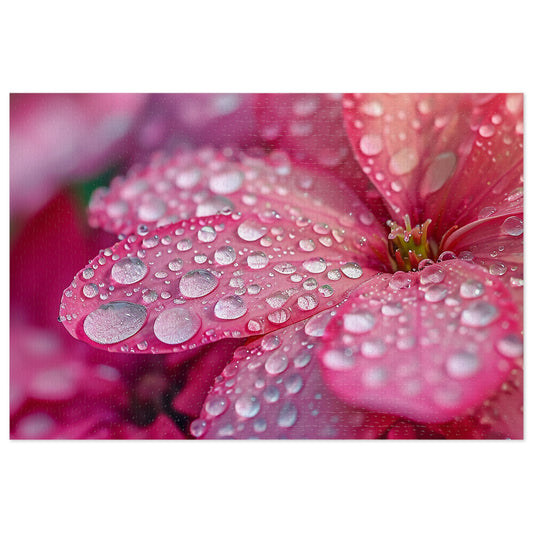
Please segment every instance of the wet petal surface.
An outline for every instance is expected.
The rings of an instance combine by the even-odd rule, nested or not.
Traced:
[[[420,422],[443,422],[464,413],[480,404],[498,389],[521,358],[522,348],[520,316],[506,288],[496,280],[487,279],[484,269],[459,260],[451,260],[429,266],[418,273],[412,273],[410,281],[396,284],[393,276],[386,275],[378,276],[359,288],[343,306],[326,331],[325,346],[321,354],[325,380],[337,395],[356,406],[404,416]]]

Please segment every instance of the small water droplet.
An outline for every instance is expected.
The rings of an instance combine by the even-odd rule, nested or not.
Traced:
[[[409,173],[418,165],[419,159],[418,155],[415,149],[410,147],[407,147],[402,149],[392,156],[389,163],[389,169],[392,174],[399,176]]]
[[[445,276],[445,272],[443,268],[438,265],[434,264],[426,267],[424,269],[420,274],[420,283],[424,285],[427,284],[435,284],[440,283],[444,280]]]
[[[276,349],[281,345],[281,341],[279,337],[276,335],[271,335],[264,337],[261,342],[261,346],[263,350],[267,351],[271,351]]]
[[[235,208],[234,204],[226,197],[216,195],[218,196],[212,196],[206,199],[197,205],[196,212],[196,216],[199,217],[209,216],[221,213],[224,214],[229,214],[233,212]]]
[[[483,124],[479,129],[479,133],[482,137],[487,138],[489,138],[493,136],[495,132],[495,127],[491,124]]]
[[[146,303],[153,303],[158,297],[158,293],[154,290],[147,290],[143,291],[143,301]]]
[[[264,390],[263,395],[264,398],[267,403],[274,403],[278,401],[280,397],[280,392],[277,387],[273,385],[270,385]]]
[[[491,304],[487,302],[477,302],[462,311],[461,318],[461,323],[467,326],[478,327],[483,327],[493,322],[499,314],[498,310]]]
[[[293,426],[296,422],[298,416],[298,412],[296,406],[290,402],[286,402],[282,407],[279,414],[277,421],[278,426],[284,428],[289,428]]]
[[[311,252],[315,250],[316,246],[315,242],[311,239],[303,239],[299,241],[299,248],[306,252]]]
[[[148,270],[146,265],[138,257],[125,257],[114,264],[111,270],[111,276],[115,282],[126,285],[135,283],[143,279],[146,275]]]
[[[466,299],[471,299],[479,297],[483,295],[485,291],[482,283],[475,280],[471,279],[463,282],[460,287],[460,296]]]
[[[465,351],[461,351],[450,356],[446,361],[446,371],[450,377],[458,379],[469,378],[476,374],[480,367],[480,361],[477,355]]]
[[[381,307],[381,311],[383,315],[391,317],[400,315],[403,311],[403,309],[402,305],[398,302],[392,303],[393,302],[385,304]]]
[[[183,266],[183,262],[182,260],[178,258],[179,259],[174,259],[169,262],[168,266],[169,270],[173,271],[174,272],[181,270]]]
[[[512,236],[519,236],[523,234],[523,222],[520,218],[515,216],[511,216],[504,221],[502,225],[502,231],[506,234]]]
[[[279,309],[269,314],[267,317],[270,322],[274,324],[280,324],[284,323],[288,321],[290,317],[290,313],[288,310],[284,309]]]
[[[87,298],[91,298],[95,297],[98,293],[99,289],[97,285],[93,283],[89,284],[84,285],[83,290],[82,288],[83,293]]]
[[[196,419],[198,420],[195,420],[191,423],[190,428],[191,435],[197,438],[201,437],[206,433],[207,429],[207,424],[205,420],[201,419]]]
[[[306,270],[311,273],[320,273],[325,271],[327,267],[326,261],[322,258],[312,258],[305,261],[302,266]]]
[[[224,413],[227,409],[229,405],[229,400],[226,398],[218,395],[212,397],[206,402],[205,407],[206,412],[213,417],[217,417]]]
[[[248,393],[245,393],[236,400],[235,405],[235,410],[238,415],[242,417],[248,418],[252,418],[258,414],[260,410],[261,406],[259,399],[255,396]]]
[[[343,320],[344,328],[349,332],[358,334],[365,333],[369,331],[374,327],[375,323],[375,319],[373,315],[369,312],[365,311],[355,311],[357,312],[348,313],[344,315]]]
[[[203,243],[207,243],[212,242],[216,239],[217,235],[217,234],[214,228],[210,226],[204,226],[198,231],[197,236],[199,241]]]
[[[498,262],[494,263],[489,266],[489,273],[492,275],[500,276],[504,275],[507,271],[507,267],[504,263]]]
[[[324,354],[323,361],[326,367],[330,368],[332,370],[345,370],[353,367],[355,363],[355,360],[350,350],[346,353],[347,352],[335,349],[331,349]]]
[[[216,262],[221,265],[228,265],[233,263],[236,259],[236,253],[234,249],[230,246],[225,245],[227,246],[223,246],[216,250],[214,257]]]
[[[288,366],[289,361],[288,357],[285,353],[281,352],[276,352],[270,355],[265,364],[265,368],[268,373],[272,375],[276,375],[280,374],[286,370]]]
[[[438,285],[433,285],[428,288],[425,292],[424,296],[426,301],[431,302],[438,302],[444,300],[448,292],[447,287],[443,284],[436,284]]]
[[[345,276],[351,279],[356,279],[362,276],[363,272],[362,268],[358,264],[354,262],[349,262],[343,265],[342,265],[340,269]]]
[[[296,272],[296,267],[293,265],[289,263],[281,263],[274,266],[274,270],[279,273],[286,275],[292,274]]]
[[[222,195],[234,193],[240,189],[244,181],[245,175],[239,170],[235,169],[233,170],[229,170],[217,173],[210,177],[209,182],[209,187],[213,193]]]
[[[232,295],[221,298],[215,305],[214,313],[217,318],[225,320],[233,320],[242,317],[247,311],[247,307],[241,296]]]
[[[380,357],[384,354],[386,350],[386,346],[382,339],[372,339],[371,340],[367,340],[362,343],[361,348],[361,353],[366,357],[371,358],[375,358]]]
[[[247,261],[248,266],[252,269],[256,270],[265,268],[269,264],[269,260],[267,256],[264,252],[253,252],[248,256]]]
[[[438,154],[429,166],[424,176],[422,188],[423,188],[425,194],[429,194],[441,189],[453,174],[455,170],[457,162],[457,157],[452,151]]]
[[[92,340],[99,344],[113,344],[124,340],[136,334],[142,327],[146,321],[147,311],[144,306],[127,302],[118,301],[104,304],[90,314],[85,318],[83,326],[85,334]]]
[[[310,294],[306,294],[298,297],[297,304],[300,309],[307,311],[314,309],[318,306],[318,300],[314,295]]]
[[[83,278],[87,280],[92,278],[94,275],[94,270],[91,268],[87,268],[85,269],[84,269],[82,274]]]
[[[254,220],[246,220],[240,224],[237,230],[239,237],[245,241],[252,242],[257,240],[266,235],[268,228],[262,225]]]
[[[199,316],[191,310],[187,308],[180,307],[166,310],[161,313],[156,319],[154,323],[154,334],[160,341],[166,344],[181,344],[191,339],[199,330],[201,326],[201,320]]]
[[[514,358],[522,356],[523,352],[523,341],[522,337],[516,334],[509,334],[502,338],[496,343],[496,347],[499,352],[506,357],[510,358]]]
[[[378,154],[382,151],[383,147],[382,137],[376,134],[367,134],[363,135],[360,141],[360,148],[362,153],[368,156],[374,156]]]
[[[190,298],[199,298],[211,293],[217,287],[218,283],[217,278],[207,270],[201,269],[190,271],[181,277],[179,284],[179,289],[183,296]]]
[[[380,101],[374,100],[375,101],[364,102],[361,106],[361,110],[367,115],[373,117],[380,117],[384,111],[383,106]]]

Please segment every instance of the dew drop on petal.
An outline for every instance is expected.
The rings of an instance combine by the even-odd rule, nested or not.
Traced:
[[[495,132],[495,127],[491,124],[483,124],[479,129],[479,133],[482,137],[487,138],[489,138],[493,136]]]
[[[504,221],[502,225],[502,231],[506,234],[512,236],[518,236],[522,235],[523,231],[523,222],[520,218],[515,216],[511,216]]]
[[[263,395],[264,398],[267,403],[274,403],[278,401],[280,397],[280,392],[278,388],[274,385],[270,385],[264,390]]]
[[[220,172],[213,175],[209,180],[209,187],[213,193],[222,195],[234,193],[240,189],[244,181],[244,173],[238,170],[228,170],[230,171]]]
[[[239,226],[237,230],[239,237],[248,242],[252,242],[257,240],[266,235],[268,228],[264,226],[253,220],[244,220]]]
[[[225,245],[219,248],[215,252],[214,257],[216,262],[221,265],[228,265],[233,263],[236,259],[236,253],[234,249],[230,246]]]
[[[83,270],[82,275],[85,280],[91,279],[94,275],[94,270],[91,268],[87,268]]]
[[[276,335],[271,335],[264,337],[261,342],[261,346],[263,350],[267,351],[271,351],[276,349],[281,345],[281,341],[279,337]]]
[[[142,327],[146,321],[147,311],[144,306],[127,302],[118,301],[104,304],[90,314],[85,318],[83,326],[85,334],[93,341],[100,344],[113,344],[124,340],[136,334]]]
[[[241,317],[248,311],[245,303],[240,296],[230,295],[222,298],[215,304],[214,313],[217,318],[225,320],[233,320]]]
[[[453,174],[456,168],[457,158],[453,152],[447,152],[437,155],[428,168],[424,176],[423,187],[425,194],[429,194],[441,189]]]
[[[382,139],[379,135],[375,134],[367,134],[363,135],[360,141],[360,148],[363,153],[368,156],[373,156],[378,154],[382,151],[383,145]]]
[[[506,357],[513,358],[522,356],[523,352],[523,341],[522,337],[516,334],[509,334],[501,339],[496,343],[496,347],[499,352]]]
[[[389,171],[395,175],[400,176],[406,174],[410,172],[417,166],[419,159],[417,152],[412,148],[407,147],[402,149],[391,157],[389,164]]]
[[[477,302],[462,311],[461,316],[461,322],[463,325],[475,327],[483,327],[493,322],[499,314],[498,310],[491,304],[487,302]]]
[[[489,274],[497,276],[501,276],[505,274],[507,270],[507,266],[503,263],[499,262],[495,263],[494,263],[489,266]]]
[[[386,350],[386,346],[384,342],[380,339],[374,339],[372,340],[368,340],[363,342],[361,346],[361,352],[365,357],[372,358],[380,357],[384,354]]]
[[[207,424],[205,420],[201,419],[197,419],[192,422],[189,429],[190,429],[191,435],[197,438],[201,437],[206,433],[207,429]]]
[[[444,280],[445,276],[445,272],[440,266],[436,265],[429,265],[423,269],[423,270],[420,274],[420,284],[440,283]]]
[[[111,270],[111,275],[114,281],[121,284],[127,285],[135,283],[143,279],[147,273],[147,267],[138,257],[125,257],[114,264]]]
[[[286,275],[292,274],[296,272],[296,267],[293,265],[289,263],[281,263],[274,266],[274,270],[279,273]]]
[[[297,304],[299,308],[305,311],[315,309],[318,305],[318,301],[316,297],[311,294],[306,294],[298,297]]]
[[[234,211],[235,207],[233,203],[227,198],[223,196],[213,196],[198,204],[196,210],[196,216],[199,217],[209,216],[221,213],[228,214]]]
[[[197,333],[201,326],[201,320],[199,316],[190,309],[181,307],[166,310],[161,313],[154,322],[154,334],[160,341],[166,344],[180,344],[189,340]]]
[[[207,270],[201,269],[190,271],[181,277],[179,284],[179,289],[183,296],[190,298],[199,298],[205,296],[215,290],[218,284],[217,278]]]
[[[322,258],[312,258],[305,261],[302,266],[307,271],[311,273],[321,273],[325,271],[327,267],[326,261]]]
[[[258,414],[260,410],[261,406],[259,399],[255,396],[249,393],[245,393],[238,398],[235,403],[235,410],[238,415],[245,418],[252,418]]]
[[[362,268],[356,263],[352,262],[348,262],[340,267],[340,269],[345,276],[351,279],[356,279],[362,276],[363,272]]]
[[[278,426],[284,428],[290,428],[295,424],[297,419],[298,413],[296,406],[290,402],[286,402],[282,407],[279,414],[277,421]]]
[[[183,266],[183,262],[181,259],[177,258],[178,259],[171,260],[168,265],[169,270],[173,271],[174,272],[181,270]]]
[[[324,355],[323,360],[325,366],[332,370],[343,370],[348,369],[353,367],[355,363],[355,360],[351,354],[347,354],[340,350],[332,349],[327,351]]]
[[[446,361],[446,370],[449,376],[456,379],[469,378],[476,374],[480,367],[480,361],[477,355],[465,351],[461,351],[450,356]]]
[[[271,323],[276,324],[280,324],[284,323],[288,321],[290,317],[290,313],[288,310],[284,309],[279,309],[267,315],[267,318]]]
[[[211,397],[206,403],[205,408],[206,411],[210,416],[215,417],[219,416],[226,411],[229,405],[229,400],[222,396],[216,396]]]
[[[190,239],[186,238],[179,241],[176,246],[178,250],[182,251],[186,251],[191,249],[192,247],[192,242]]]
[[[365,311],[355,311],[357,312],[349,313],[345,314],[343,318],[344,328],[349,332],[358,334],[365,333],[369,331],[374,327],[375,323],[375,319],[373,315],[369,312]]]
[[[471,299],[479,297],[483,295],[485,291],[482,283],[475,280],[471,279],[463,282],[460,287],[460,296],[466,299]]]
[[[247,261],[248,266],[252,269],[262,269],[267,266],[269,262],[268,258],[264,252],[253,252],[248,256]]]
[[[426,290],[424,296],[426,301],[431,302],[438,302],[444,300],[448,292],[447,287],[443,284],[436,284],[438,285],[433,285]]]
[[[88,298],[92,298],[96,296],[98,294],[99,290],[98,286],[94,283],[90,283],[83,286],[82,293]]]
[[[373,117],[378,117],[382,116],[384,111],[383,106],[380,101],[374,100],[373,101],[365,102],[361,105],[361,110],[367,115]]]
[[[265,363],[265,368],[268,373],[272,375],[276,375],[280,374],[286,370],[288,366],[289,362],[288,356],[284,353],[279,351],[269,356],[269,357]]]
[[[396,316],[400,315],[403,311],[403,307],[402,306],[399,302],[394,302],[396,303],[388,303],[383,305],[381,309],[382,314],[389,317]]]
[[[207,243],[211,242],[215,240],[217,236],[217,234],[214,228],[210,226],[203,226],[198,232],[197,236],[199,241],[203,243]]]

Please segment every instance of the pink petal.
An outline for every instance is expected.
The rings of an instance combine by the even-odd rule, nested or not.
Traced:
[[[251,157],[242,153],[234,155],[206,149],[194,152],[178,153],[171,157],[156,156],[149,167],[132,169],[126,178],[115,178],[110,187],[97,190],[91,199],[89,220],[91,225],[102,227],[115,233],[129,234],[137,231],[139,224],[151,229],[181,220],[223,213],[253,212],[259,214],[266,223],[275,224],[280,217],[293,221],[297,225],[315,227],[315,240],[320,239],[326,247],[344,239],[344,233],[355,233],[357,237],[355,248],[370,247],[386,250],[382,236],[375,234],[375,217],[348,186],[326,174],[314,172],[292,164],[285,153],[275,152],[265,159]]]
[[[322,382],[317,354],[321,344],[320,337],[329,318],[336,311],[328,311],[309,320],[296,324],[252,342],[236,351],[234,359],[217,379],[205,402],[201,417],[190,426],[194,436],[206,438],[319,439],[336,438],[376,438],[393,420],[392,416],[375,414],[353,408],[336,399]]]
[[[450,234],[443,244],[443,249],[454,251],[460,257],[470,260],[484,267],[490,276],[499,279],[509,290],[516,305],[522,310],[523,304],[523,213],[519,211],[508,211],[508,213],[481,219],[461,228]]]
[[[407,212],[417,224],[431,217],[439,239],[453,224],[465,224],[474,220],[478,211],[487,206],[507,204],[522,184],[523,133],[521,95],[480,96],[452,94],[417,95],[393,94],[347,95],[344,100],[346,125],[358,161],[387,201],[397,221]]]
[[[295,161],[332,171],[336,177],[344,180],[359,196],[368,205],[372,205],[374,214],[378,216],[385,213],[384,205],[376,190],[363,172],[354,157],[350,143],[345,131],[343,120],[342,96],[338,94],[316,94],[268,94],[258,95],[256,105],[260,134],[264,141],[287,151]]]
[[[64,291],[60,311],[60,319],[73,336],[97,347],[111,351],[162,353],[186,351],[223,338],[236,338],[265,333],[304,319],[332,306],[345,298],[346,293],[373,274],[373,270],[351,261],[354,254],[348,247],[355,235],[347,233],[341,243],[334,239],[326,244],[320,240],[312,226],[294,224],[281,218],[269,222],[256,216],[247,217],[216,215],[173,224],[141,236],[133,235],[104,251],[76,276],[71,285]]]
[[[521,319],[505,286],[496,279],[490,279],[482,268],[460,260],[451,260],[427,267],[420,272],[409,273],[410,281],[402,274],[378,276],[358,288],[349,298],[326,331],[325,348],[321,354],[325,381],[339,397],[358,407],[391,413],[422,422],[442,422],[464,414],[481,403],[498,389],[522,355]]]

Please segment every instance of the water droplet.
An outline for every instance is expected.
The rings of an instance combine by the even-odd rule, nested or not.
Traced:
[[[138,257],[125,257],[114,264],[111,270],[111,275],[114,281],[121,284],[127,285],[135,283],[143,279],[146,275],[148,270],[146,265]]]
[[[352,262],[347,262],[349,263],[344,264],[340,269],[345,276],[351,279],[356,279],[362,276],[363,272],[362,268],[356,263]]]
[[[293,265],[289,263],[281,263],[274,266],[274,270],[279,273],[286,275],[292,274],[296,272],[296,267]]]
[[[248,266],[252,269],[262,269],[267,266],[269,262],[268,258],[264,252],[253,252],[248,256],[247,261]]]
[[[258,322],[258,321],[253,319],[248,321],[247,326],[248,331],[255,333],[261,331],[262,328],[260,322]]]
[[[357,311],[352,313],[348,313],[344,315],[343,320],[344,328],[349,332],[358,334],[365,333],[369,331],[374,327],[375,323],[375,319],[373,315],[369,312],[365,311]]]
[[[199,241],[203,243],[207,243],[212,242],[216,239],[217,235],[217,234],[214,228],[210,226],[204,226],[198,231],[197,236]]]
[[[201,269],[190,271],[181,277],[179,284],[179,288],[182,295],[189,298],[199,298],[205,296],[215,290],[218,284],[217,278],[207,270]]]
[[[143,202],[138,208],[137,212],[140,219],[144,221],[153,222],[161,218],[164,214],[166,210],[166,203],[160,198],[152,196],[147,198]]]
[[[315,309],[318,305],[318,301],[316,297],[311,294],[306,294],[298,297],[297,304],[299,308],[305,311]]]
[[[408,288],[410,287],[413,281],[413,277],[410,273],[401,271],[396,271],[392,276],[389,281],[389,287],[394,290],[398,290]]]
[[[480,361],[477,355],[463,351],[452,355],[446,360],[446,370],[449,376],[456,379],[469,378],[476,374],[480,367]]]
[[[308,278],[308,279],[304,281],[302,285],[305,290],[313,290],[317,288],[318,287],[318,283],[315,278]]]
[[[494,214],[497,210],[495,207],[491,206],[486,206],[479,211],[478,215],[478,219],[482,219],[487,218]]]
[[[366,357],[371,358],[375,358],[380,357],[384,354],[386,350],[386,346],[384,342],[380,339],[375,339],[369,340],[363,342],[361,346],[361,353]]]
[[[264,337],[261,342],[261,346],[263,350],[267,351],[271,351],[276,349],[281,345],[281,341],[279,337],[276,335],[271,335]]]
[[[236,259],[236,253],[234,249],[230,246],[223,246],[216,250],[214,256],[215,260],[218,264],[223,265],[228,265],[233,263]]]
[[[157,235],[153,235],[149,237],[145,237],[142,242],[142,244],[143,248],[148,249],[149,249],[153,248],[159,244],[159,236]]]
[[[520,335],[514,334],[510,334],[500,339],[497,343],[496,347],[499,352],[506,357],[513,358],[520,357],[523,353],[523,340]]]
[[[427,284],[435,284],[440,283],[444,280],[445,276],[445,272],[443,268],[439,266],[434,264],[426,267],[420,274],[420,283],[424,285]]]
[[[229,402],[227,398],[220,396],[213,396],[206,402],[205,407],[206,412],[213,417],[219,416],[225,412],[229,406]]]
[[[198,420],[195,420],[191,423],[190,428],[191,435],[197,438],[201,437],[206,433],[207,429],[207,425],[206,421],[201,419],[196,419]]]
[[[303,239],[299,241],[299,246],[302,250],[306,252],[310,252],[315,250],[316,246],[315,242],[311,239]]]
[[[222,298],[217,302],[214,308],[214,313],[217,318],[225,320],[233,320],[242,317],[247,311],[247,306],[240,296],[231,295]]]
[[[445,152],[436,156],[426,171],[422,187],[424,191],[424,194],[430,194],[440,189],[449,179],[453,174],[456,168],[457,158],[453,152]]]
[[[201,326],[201,320],[199,316],[190,309],[181,307],[163,311],[156,319],[154,323],[154,334],[160,341],[166,344],[181,344],[191,339],[199,330]]]
[[[382,139],[379,135],[375,134],[367,134],[363,135],[360,141],[360,148],[363,153],[368,156],[373,156],[378,154],[382,151],[383,145]]]
[[[295,424],[297,419],[298,413],[296,406],[290,402],[286,402],[282,407],[279,414],[277,421],[278,426],[284,428],[290,428]]]
[[[145,292],[143,292],[143,301],[146,303],[153,303],[158,297],[158,293],[154,290],[145,290]]]
[[[332,370],[345,370],[353,367],[355,363],[355,360],[352,355],[351,350],[347,352],[339,350],[333,349],[329,350],[324,354],[323,361],[326,366]]]
[[[147,311],[144,306],[127,302],[118,301],[104,304],[90,314],[85,318],[83,327],[85,333],[90,339],[99,344],[113,344],[124,340],[136,334],[142,327],[146,321]]]
[[[174,272],[181,270],[183,266],[183,262],[182,260],[178,258],[179,259],[174,259],[169,262],[168,266],[169,270],[173,271]]]
[[[190,239],[186,238],[179,241],[176,246],[178,250],[182,251],[186,251],[191,249],[192,247],[192,242]]]
[[[235,169],[222,172],[220,172],[210,177],[209,182],[209,187],[213,193],[221,195],[234,193],[240,189],[244,181],[245,176],[243,172]]]
[[[280,392],[276,386],[272,385],[270,385],[264,390],[263,395],[264,398],[267,403],[274,403],[278,401],[280,397]]]
[[[272,375],[276,375],[280,374],[286,370],[288,366],[289,361],[288,357],[285,353],[281,352],[276,352],[269,356],[265,364],[265,368],[268,373]]]
[[[333,280],[331,281],[336,281],[340,279],[342,275],[339,269],[334,269],[330,271],[328,271],[327,275],[328,279]]]
[[[374,101],[364,102],[361,106],[362,111],[369,116],[374,117],[380,117],[384,112],[382,103],[374,99]]]
[[[512,236],[519,236],[523,234],[523,222],[520,218],[515,216],[511,216],[504,221],[502,225],[502,231],[506,234]]]
[[[199,217],[209,216],[221,213],[224,214],[229,214],[234,211],[235,207],[233,203],[226,197],[217,195],[208,198],[197,205],[196,212],[196,216]]]
[[[433,285],[428,288],[425,292],[424,296],[426,301],[431,302],[438,302],[444,300],[448,292],[447,287],[443,284],[436,284],[438,285]]]
[[[320,273],[325,271],[327,267],[326,261],[322,258],[313,258],[306,260],[303,264],[303,268],[311,273]]]
[[[419,159],[417,152],[414,148],[407,147],[402,149],[391,157],[389,164],[389,171],[395,175],[400,176],[410,172],[418,165]]]
[[[489,138],[493,136],[495,132],[495,127],[491,124],[483,124],[479,129],[479,133],[482,137],[487,138]]]
[[[83,290],[82,288],[83,293],[87,298],[91,298],[95,297],[98,293],[99,289],[97,285],[93,283],[89,284],[84,285]]]
[[[391,317],[400,315],[403,311],[403,307],[402,306],[399,302],[394,302],[396,303],[388,303],[383,305],[381,309],[381,311],[383,315]]]
[[[248,418],[252,418],[257,415],[260,410],[261,406],[259,399],[255,396],[248,393],[245,393],[236,400],[235,405],[235,410],[238,415],[242,417]]]
[[[267,317],[270,322],[274,324],[280,324],[284,323],[288,321],[290,317],[290,313],[288,310],[284,309],[279,309],[269,314]]]
[[[252,284],[247,287],[247,290],[248,294],[254,295],[258,294],[261,290],[261,286],[260,286],[256,284]]]
[[[94,270],[91,268],[86,268],[85,270],[84,268],[82,275],[85,280],[91,279],[94,275]]]
[[[262,225],[254,220],[246,220],[240,224],[237,230],[239,237],[245,241],[252,242],[257,240],[266,235],[268,228]]]
[[[460,287],[460,296],[466,299],[471,299],[479,297],[483,295],[485,291],[482,283],[478,281],[470,279],[463,282]]]
[[[498,310],[491,304],[487,302],[477,302],[467,307],[469,308],[463,310],[461,316],[461,323],[467,326],[478,327],[483,327],[493,322],[499,314]]]
[[[489,266],[489,273],[492,275],[500,276],[504,275],[507,271],[507,267],[504,263],[498,262],[494,263]]]

